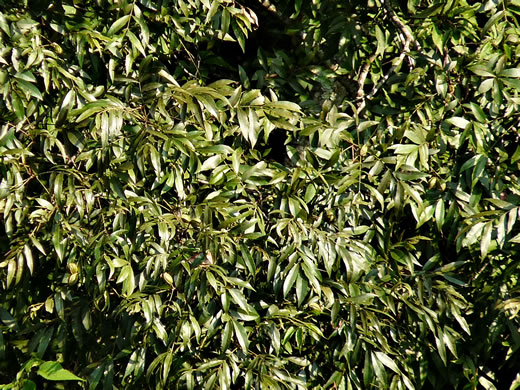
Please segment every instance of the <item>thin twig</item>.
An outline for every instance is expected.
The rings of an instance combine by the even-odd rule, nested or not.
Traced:
[[[365,100],[370,99],[376,94],[383,85],[395,71],[402,63],[410,50],[410,46],[411,40],[410,42],[407,37],[404,46],[400,55],[388,72],[381,78],[377,84],[366,97],[367,98],[362,102],[364,109]],[[358,111],[362,109],[363,108],[358,108]]]
[[[399,29],[404,37],[403,48],[399,56],[390,69],[379,81],[373,88],[370,93],[365,96],[362,89],[371,64],[371,61],[365,64],[359,78],[358,83],[359,87],[357,96],[359,101],[357,108],[358,113],[364,109],[366,105],[366,101],[371,99],[379,90],[402,63],[410,51],[410,45],[413,44],[420,50],[421,50],[420,46],[412,35],[408,27],[399,19],[392,6],[390,0],[383,0],[383,4],[390,18]]]
[[[383,0],[383,3],[391,19],[394,23],[401,31],[405,37],[405,45],[407,41],[408,42],[411,43],[411,42],[415,42],[415,40],[411,33],[409,29],[399,18],[395,12],[391,4],[391,1],[387,0]]]
[[[364,84],[367,76],[370,70],[371,65],[376,58],[376,54],[372,54],[369,58],[368,60],[362,68],[358,78],[358,90],[356,95],[357,99],[358,100],[362,101],[365,97],[364,88]]]

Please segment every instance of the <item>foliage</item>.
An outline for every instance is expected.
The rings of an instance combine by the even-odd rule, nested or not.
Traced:
[[[66,386],[69,379],[82,388],[280,388],[513,389],[519,387],[520,305],[518,281],[520,229],[517,221],[520,212],[518,107],[520,86],[519,1],[366,1],[303,0],[266,2],[222,0],[118,0],[35,2],[5,2],[0,14],[0,120],[0,256],[0,380],[8,389]]]

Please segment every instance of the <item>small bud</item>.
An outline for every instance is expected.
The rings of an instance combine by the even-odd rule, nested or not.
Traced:
[[[68,263],[67,266],[68,271],[72,274],[77,274],[78,272],[78,267],[76,263]]]
[[[171,275],[169,273],[165,272],[162,275],[162,276],[166,283],[170,285],[171,286],[173,286],[173,279]]]
[[[74,273],[70,275],[68,279],[68,283],[69,285],[73,285],[77,283],[79,274],[78,273]]]

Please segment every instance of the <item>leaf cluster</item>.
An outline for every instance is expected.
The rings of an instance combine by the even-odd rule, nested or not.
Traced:
[[[6,389],[66,386],[68,380],[83,388],[393,388],[516,389],[520,381],[515,364],[520,346],[518,312],[519,172],[518,117],[520,67],[518,46],[520,2],[504,1],[470,4],[464,0],[339,2],[329,0],[301,1],[162,0],[61,1],[37,6],[21,2],[0,10],[0,295],[0,379]]]

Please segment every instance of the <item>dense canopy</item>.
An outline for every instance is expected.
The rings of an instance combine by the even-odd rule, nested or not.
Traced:
[[[520,387],[520,290],[519,286],[520,200],[520,0],[389,0],[349,1],[323,0],[68,0],[4,0],[0,6],[0,358],[0,389],[70,388],[339,389],[515,389]]]

